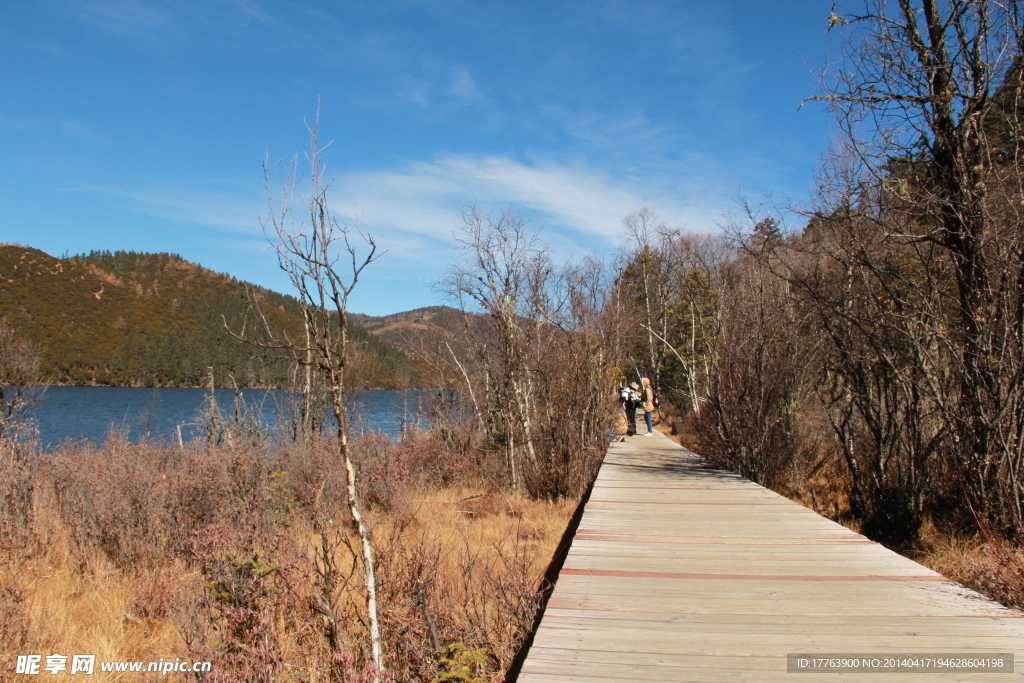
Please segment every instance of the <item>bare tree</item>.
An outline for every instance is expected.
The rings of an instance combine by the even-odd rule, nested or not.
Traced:
[[[39,391],[41,355],[32,344],[18,339],[13,328],[4,320],[0,318],[0,439],[17,437],[19,429],[23,427]]]
[[[353,532],[358,536],[366,600],[367,622],[374,681],[379,681],[384,669],[378,602],[375,551],[370,527],[362,511],[357,475],[350,448],[345,393],[353,351],[348,336],[347,312],[349,298],[365,268],[379,257],[374,239],[360,231],[358,221],[350,226],[339,223],[329,206],[328,195],[332,180],[327,178],[323,154],[331,143],[321,145],[319,141],[319,105],[313,126],[307,125],[311,145],[305,156],[310,168],[308,197],[302,200],[305,216],[300,219],[294,204],[300,181],[297,155],[278,175],[282,196],[275,198],[271,176],[277,164],[264,163],[264,174],[270,212],[260,219],[264,232],[276,253],[280,268],[286,273],[299,300],[304,327],[302,339],[293,339],[270,327],[260,315],[268,341],[258,343],[271,355],[291,359],[304,369],[304,386],[307,393],[315,386],[310,372],[318,372],[326,388],[336,423],[336,444],[347,475],[347,505]],[[321,595],[315,608],[330,626],[328,635],[333,648],[337,643],[334,595]],[[333,560],[323,553],[316,571],[322,577],[333,572]],[[330,530],[320,529],[324,547],[337,547],[338,543],[328,540]],[[362,254],[352,240],[354,234],[366,242],[366,250]],[[334,590],[336,581],[322,581],[330,592]]]
[[[559,269],[550,288],[552,303],[549,307],[548,328],[543,354],[538,358],[537,372],[543,387],[539,409],[544,427],[544,466],[536,478],[549,485],[546,496],[579,495],[592,480],[607,445],[609,401],[614,404],[614,412],[620,408],[614,390],[620,379],[620,370],[625,364],[626,341],[631,330],[628,318],[618,314],[613,270],[604,260],[587,258],[577,263],[567,263]]]
[[[464,257],[450,267],[441,289],[464,309],[483,312],[491,324],[484,334],[470,333],[475,354],[471,369],[458,362],[489,441],[503,451],[509,484],[536,497],[557,498],[578,493],[589,483],[596,452],[605,448],[606,399],[613,391],[610,370],[615,360],[607,349],[621,346],[621,341],[609,342],[620,330],[603,315],[609,283],[603,265],[593,261],[559,269],[552,264],[540,238],[514,206],[487,215],[472,205],[464,211],[461,232],[455,237]]]
[[[637,374],[650,377],[656,387],[661,385],[661,370],[668,343],[663,340],[668,336],[670,308],[669,275],[670,265],[666,260],[667,245],[672,235],[668,227],[655,212],[646,206],[623,218],[623,226],[632,247],[623,257],[626,262],[622,268],[621,281],[626,285],[636,302],[639,316],[639,330],[643,338],[643,359]]]
[[[844,133],[842,161],[827,175],[821,214],[834,222],[820,227],[855,229],[877,247],[873,252],[845,238],[832,244],[854,244],[845,263],[856,267],[849,275],[867,274],[874,288],[918,323],[914,329],[894,325],[917,357],[910,365],[926,373],[919,384],[948,425],[951,437],[944,443],[954,461],[953,468],[976,509],[1003,528],[1022,529],[1024,378],[1021,357],[1023,291],[1019,285],[1024,259],[1019,227],[1022,198],[1018,150],[1023,6],[1016,2],[964,0],[899,0],[895,3],[869,0],[862,14],[831,17],[831,24],[841,27],[842,66],[823,72],[820,99],[828,102]],[[901,278],[917,285],[902,289],[891,277],[895,258],[903,259]],[[953,383],[927,380],[940,366]]]
[[[682,376],[675,372],[669,357],[662,372],[668,380],[668,386],[662,390],[678,400],[679,384],[685,387],[682,397],[688,402],[691,412],[696,414],[709,398],[713,366],[721,327],[721,305],[719,288],[723,280],[725,265],[734,252],[721,236],[685,234],[677,234],[666,242],[664,259],[668,265],[667,275],[669,280],[668,335],[664,342],[672,351],[679,364]]]
[[[457,244],[467,256],[466,263],[452,266],[442,286],[445,291],[464,308],[474,306],[487,313],[493,322],[494,335],[493,348],[488,349],[485,342],[478,350],[482,356],[493,353],[497,361],[485,378],[489,398],[487,409],[489,430],[504,442],[511,483],[514,488],[521,486],[524,460],[534,464],[537,460],[532,405],[535,399],[536,378],[529,370],[528,358],[536,354],[545,305],[543,291],[551,268],[536,234],[529,230],[523,215],[511,206],[504,207],[498,214],[484,214],[474,205],[463,210],[461,235],[456,237]]]

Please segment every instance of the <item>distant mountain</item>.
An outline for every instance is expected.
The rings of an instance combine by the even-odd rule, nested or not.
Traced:
[[[468,313],[446,306],[432,306],[380,317],[375,317],[359,314],[350,314],[349,317],[352,322],[364,328],[373,335],[394,345],[413,350],[420,348],[424,343],[435,344],[439,341],[450,343],[458,353],[467,350],[467,324],[472,333],[481,333],[485,328],[485,316]]]
[[[43,351],[43,369],[49,381],[63,384],[145,386],[203,386],[209,383],[211,366],[218,386],[230,385],[232,378],[240,386],[286,386],[290,367],[284,363],[263,361],[258,350],[231,337],[223,327],[241,330],[252,291],[270,325],[299,339],[302,326],[297,299],[208,270],[177,255],[127,252],[98,252],[58,259],[37,249],[13,245],[0,245],[0,315]],[[412,369],[406,353],[353,323],[350,336],[362,353],[360,387],[392,388],[410,384]],[[259,334],[259,329],[249,320],[247,334]]]
[[[376,317],[359,314],[350,314],[349,319],[382,341],[405,352],[414,371],[412,375],[422,384],[436,381],[430,370],[431,360],[440,360],[450,364],[452,352],[465,364],[473,352],[472,337],[486,338],[490,329],[487,317],[444,306],[432,306],[386,316]]]

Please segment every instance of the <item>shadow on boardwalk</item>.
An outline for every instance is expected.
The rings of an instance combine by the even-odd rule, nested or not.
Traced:
[[[1024,649],[1024,615],[999,605],[807,509],[733,473],[718,469],[660,435],[612,444],[593,487],[577,515],[578,525],[558,567],[556,584],[518,672],[508,678],[522,683],[640,681],[792,681],[790,654],[968,654],[977,659],[1004,660],[1003,669],[942,671],[942,681],[1022,681],[1005,667]],[[802,672],[799,681],[875,680],[877,671],[837,675],[833,672]],[[934,680],[934,673],[910,668],[899,676],[901,683]]]

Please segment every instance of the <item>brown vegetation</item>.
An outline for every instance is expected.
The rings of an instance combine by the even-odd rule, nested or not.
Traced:
[[[616,383],[647,377],[680,412],[664,415],[691,449],[1011,604],[1024,605],[1024,244],[1019,157],[1022,19],[1016,4],[899,2],[898,8],[869,0],[863,16],[837,17],[851,67],[823,77],[823,93],[847,137],[823,162],[816,202],[801,230],[788,230],[782,217],[750,209],[721,236],[697,236],[670,229],[646,208],[624,219],[629,242],[613,272],[595,260],[556,268],[540,238],[513,206],[489,213],[467,206],[457,241],[461,251],[441,287],[460,308],[458,337],[422,334],[420,320],[404,321],[428,384],[439,388],[432,431],[396,446],[377,439],[348,443],[342,394],[360,368],[348,336],[347,296],[374,253],[362,260],[327,207],[327,180],[312,126],[310,224],[296,225],[289,201],[274,207],[264,225],[298,296],[302,327],[293,333],[274,327],[254,296],[250,313],[265,324],[256,345],[291,362],[304,397],[328,394],[337,418],[337,436],[325,440],[311,410],[301,409],[289,442],[272,452],[256,442],[244,448],[147,448],[113,440],[101,451],[71,449],[30,459],[16,440],[0,441],[0,524],[9,562],[0,571],[0,638],[19,648],[83,647],[93,637],[117,659],[175,654],[212,661],[223,680],[468,680],[500,676],[534,615],[537,581],[577,498],[590,483],[606,444],[609,401]],[[295,164],[287,168],[283,195],[293,197]],[[114,618],[86,620],[90,608]],[[352,260],[351,278],[334,268]]]
[[[102,660],[188,659],[213,662],[213,680],[368,681],[370,657],[364,635],[365,603],[358,575],[359,539],[346,522],[345,473],[329,440],[292,446],[275,455],[255,450],[170,448],[130,444],[114,435],[102,449],[74,448],[28,457],[6,441],[0,464],[0,528],[4,544],[0,569],[0,636],[3,671],[12,671],[15,654],[92,653]],[[430,433],[397,446],[372,437],[352,445],[366,492],[366,514],[376,542],[379,600],[388,681],[429,681],[447,670],[440,656],[459,644],[484,655],[471,668],[480,680],[499,680],[534,617],[538,584],[572,509],[572,501],[538,502],[487,483],[476,460],[452,453]]]
[[[482,431],[489,447],[504,452],[504,483],[533,497],[552,499],[581,496],[595,475],[608,440],[608,402],[621,375],[622,341],[628,320],[618,315],[606,267],[595,260],[555,268],[539,235],[513,205],[488,214],[471,205],[463,211],[463,226],[456,238],[462,257],[451,266],[441,288],[464,310],[482,314],[485,322],[466,316],[463,330],[472,353],[461,360],[449,344],[430,353],[440,386],[461,388],[455,414],[471,414],[475,420],[470,429]]]
[[[1018,549],[1024,536],[1024,300],[1020,125],[1022,18],[1019,6],[996,3],[886,3],[868,0],[861,14],[831,18],[841,32],[842,67],[822,74],[820,99],[830,105],[844,135],[822,162],[814,208],[797,214],[806,223],[801,230],[787,230],[782,211],[767,214],[747,207],[743,219],[730,221],[725,237],[700,238],[659,229],[627,257],[622,279],[638,319],[646,316],[645,296],[659,294],[662,308],[676,311],[655,337],[638,332],[633,341],[642,351],[657,343],[662,376],[674,384],[665,391],[685,412],[676,422],[688,446],[884,543],[951,572],[1009,604],[1024,604],[1024,566]]]

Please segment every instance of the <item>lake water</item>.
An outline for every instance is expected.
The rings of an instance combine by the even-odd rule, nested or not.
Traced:
[[[184,441],[203,435],[202,409],[209,395],[209,389],[92,387],[47,387],[33,413],[43,447],[50,448],[66,440],[89,440],[100,444],[112,429],[126,432],[133,442],[147,435],[152,440],[177,442],[179,428]],[[394,438],[400,435],[403,424],[416,422],[419,406],[432,396],[432,392],[372,390],[348,392],[351,429],[356,434],[374,431]],[[282,390],[245,389],[242,394],[245,404],[260,414],[262,422],[269,428],[277,423],[287,404],[289,393]],[[228,415],[233,414],[235,391],[228,389],[216,390],[217,405]]]

